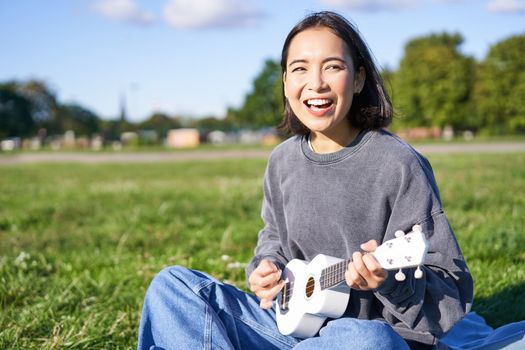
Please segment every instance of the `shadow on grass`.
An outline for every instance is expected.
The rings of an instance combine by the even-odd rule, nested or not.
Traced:
[[[473,310],[485,318],[487,324],[495,328],[508,323],[525,320],[525,283],[508,287],[488,297],[476,297],[474,301]]]

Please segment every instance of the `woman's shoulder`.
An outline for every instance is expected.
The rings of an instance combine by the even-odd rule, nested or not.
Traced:
[[[295,135],[286,139],[279,144],[274,148],[270,154],[269,159],[270,162],[277,162],[292,155],[300,149],[301,140],[303,136],[299,135]]]
[[[381,129],[373,131],[373,145],[374,153],[381,155],[382,161],[386,161],[398,163],[410,166],[418,165],[425,167],[429,166],[427,159],[413,147],[405,141],[393,133],[387,130]]]
[[[431,164],[425,156],[420,153],[405,141],[389,131],[383,130],[377,130],[373,138],[374,140],[374,152],[379,155],[375,157],[377,162],[376,166],[380,167],[382,173],[391,178],[393,174],[397,174],[399,179],[404,179],[404,181],[412,181],[415,179],[423,179],[423,183],[431,186],[432,190],[436,193],[439,199],[439,193]]]

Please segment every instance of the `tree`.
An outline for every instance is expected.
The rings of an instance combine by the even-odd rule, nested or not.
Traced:
[[[511,37],[498,43],[491,47],[485,59],[478,68],[478,77],[474,91],[474,101],[485,131],[492,134],[497,134],[521,132],[525,132],[525,34]]]
[[[380,73],[384,83],[386,89],[390,97],[393,98],[393,94],[394,92],[392,88],[392,84],[394,83],[396,77],[396,73],[391,67],[385,66]]]
[[[57,106],[54,117],[50,122],[50,132],[55,133],[62,133],[68,130],[73,130],[78,135],[83,135],[91,137],[93,133],[98,133],[100,130],[100,121],[99,117],[89,110],[77,104],[61,104]]]
[[[278,125],[281,121],[284,108],[282,100],[282,79],[280,65],[275,61],[266,59],[263,69],[259,75],[254,79],[252,91],[246,95],[244,102],[240,109],[235,111],[229,110],[227,115],[229,120],[236,125],[243,127],[268,127]]]
[[[471,58],[464,55],[459,51],[459,47],[463,41],[462,35],[442,33],[417,38],[408,42],[405,47],[405,53],[400,63],[400,67],[395,77],[395,93],[394,102],[398,110],[402,114],[404,123],[411,126],[438,126],[451,125],[457,128],[466,128],[475,127],[476,121],[472,114],[471,94],[475,71],[475,61]]]
[[[122,125],[120,120],[101,120],[99,126],[100,124],[100,133],[104,140],[109,141],[115,141],[120,140],[120,137],[123,130],[121,125]]]
[[[31,102],[26,98],[18,93],[17,92],[15,83],[0,84],[0,138],[13,137],[25,137],[34,134],[36,127],[31,111]]]
[[[55,118],[58,105],[55,92],[43,81],[35,80],[30,80],[23,83],[16,83],[17,87],[17,92],[26,98],[31,102],[31,111],[33,119],[39,126],[46,127]]]
[[[157,112],[152,115],[146,120],[142,122],[139,126],[142,130],[143,129],[155,130],[160,137],[165,137],[170,129],[180,128],[182,125],[180,119],[171,117],[163,113]]]

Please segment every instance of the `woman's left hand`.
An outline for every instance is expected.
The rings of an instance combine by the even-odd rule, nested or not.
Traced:
[[[349,263],[345,276],[346,282],[349,287],[358,290],[368,290],[377,288],[384,282],[388,275],[388,271],[384,270],[376,259],[372,254],[367,254],[374,252],[378,246],[377,242],[375,240],[371,240],[361,245],[361,249],[363,249],[366,253],[354,252],[352,256],[353,261]]]

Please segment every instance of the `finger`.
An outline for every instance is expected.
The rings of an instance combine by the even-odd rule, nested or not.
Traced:
[[[256,292],[260,290],[262,290],[273,287],[274,286],[280,281],[281,272],[279,270],[278,272],[271,275],[265,277],[261,277],[256,275],[250,278],[249,283],[251,292]]]
[[[260,307],[264,309],[270,309],[273,305],[273,300],[269,299],[261,299],[260,303]]]
[[[355,269],[360,276],[366,280],[369,278],[370,274],[364,262],[363,261],[363,254],[359,252],[354,252],[352,256],[353,261],[352,262],[355,268]]]
[[[266,276],[272,273],[279,271],[280,276],[280,269],[271,261],[267,259],[263,259],[258,266],[250,275],[248,280],[251,290],[253,291],[257,290],[259,285],[261,285],[261,279]],[[267,284],[266,282],[262,282],[263,285]]]
[[[249,277],[248,281],[250,290],[253,292],[255,291],[256,283],[255,284],[256,279],[255,274],[256,273],[252,272]]]
[[[355,289],[360,290],[367,287],[367,283],[365,279],[358,273],[353,264],[354,263],[350,263],[346,272],[345,273],[345,278],[347,285],[351,288]]]
[[[249,285],[250,289],[252,292],[256,292],[259,288],[260,290],[259,282],[260,278],[261,278],[256,271],[253,271],[250,276],[248,282],[249,280]]]
[[[265,276],[276,272],[280,270],[279,269],[271,260],[267,259],[263,259],[260,263],[256,270],[258,270],[258,272],[261,276]]]
[[[258,285],[264,288],[266,288],[275,285],[280,280],[281,276],[281,271],[279,270],[262,278],[261,278],[257,281]]]
[[[365,263],[365,257],[371,254],[366,254],[364,255],[358,252],[353,254],[353,262],[355,269],[357,273],[361,279],[356,280],[362,290],[367,290],[374,287],[378,284],[382,277],[374,276]]]
[[[378,245],[377,241],[375,240],[370,240],[367,242],[360,245],[361,249],[365,251],[370,253],[375,251],[377,249]]]
[[[371,275],[377,279],[378,278],[380,279],[386,277],[387,272],[385,271],[377,260],[373,255],[374,254],[365,254],[362,258],[362,260],[367,269],[371,274]]]
[[[283,281],[280,282],[274,286],[268,289],[263,289],[259,290],[256,294],[260,299],[270,299],[270,300],[274,299],[276,295],[280,292],[283,287],[285,282]]]

